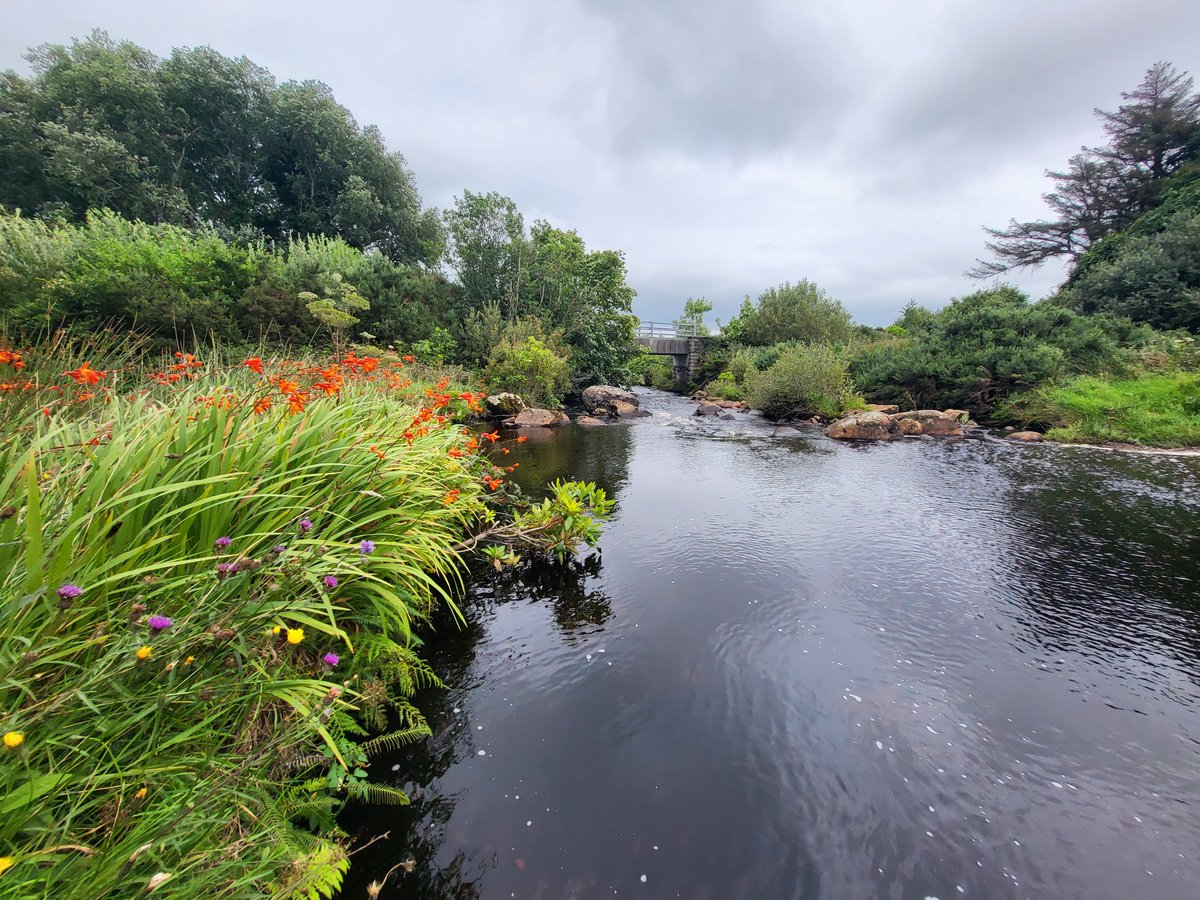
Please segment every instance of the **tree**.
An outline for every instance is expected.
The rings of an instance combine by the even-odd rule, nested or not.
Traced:
[[[682,315],[674,321],[674,324],[692,326],[696,334],[702,336],[707,336],[711,333],[703,321],[705,315],[713,310],[713,304],[704,298],[689,298],[684,303]]]
[[[245,58],[228,58],[207,47],[177,49],[165,60],[129,42],[117,42],[99,31],[69,46],[45,45],[30,52],[33,75],[28,80],[8,71],[0,80],[0,205],[82,221],[90,208],[106,208],[147,222],[193,225],[204,220],[235,229],[253,229],[276,241],[309,235],[340,235],[358,249],[380,251],[398,263],[436,263],[443,243],[438,217],[423,209],[413,178],[400,154],[389,151],[377,127],[361,127],[326,85],[313,81],[277,83],[270,73]]]
[[[1094,110],[1110,140],[1103,148],[1085,148],[1070,159],[1067,171],[1046,171],[1056,188],[1042,197],[1054,214],[1054,218],[1025,222],[1011,221],[1005,229],[984,228],[991,239],[985,245],[995,258],[979,262],[967,275],[985,279],[1017,268],[1036,267],[1051,259],[1066,256],[1076,261],[1093,243],[1133,222],[1160,201],[1162,182],[1200,152],[1200,95],[1193,93],[1193,79],[1164,61],[1150,68],[1137,90],[1121,94],[1127,102],[1114,111]]]
[[[526,253],[524,219],[511,199],[497,193],[479,194],[464,189],[462,196],[455,198],[454,206],[443,213],[447,239],[447,255],[471,308],[482,308],[490,303],[500,304],[510,322],[519,316],[522,269]]]
[[[755,304],[745,297],[738,314],[721,331],[732,340],[754,346],[764,346],[785,341],[816,342],[842,342],[849,338],[852,328],[852,316],[837,299],[832,298],[810,281],[804,279],[794,284],[788,282],[764,291]]]

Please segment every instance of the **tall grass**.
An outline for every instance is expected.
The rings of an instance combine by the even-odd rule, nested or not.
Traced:
[[[111,345],[107,361],[88,359],[104,377],[89,385],[60,374],[81,371],[77,347],[61,344],[50,353],[27,353],[0,364],[0,381],[14,386],[0,394],[0,728],[0,897],[258,896],[329,897],[348,864],[333,818],[345,797],[404,802],[402,794],[366,781],[370,754],[428,733],[422,718],[406,699],[416,687],[437,680],[417,655],[416,628],[438,604],[451,604],[460,569],[454,546],[484,514],[484,498],[497,479],[451,418],[464,405],[442,385],[409,384],[401,366],[265,361],[265,375],[242,365],[168,359],[148,375]],[[393,731],[372,739],[363,728],[390,723]]]
[[[1144,373],[1135,378],[1112,380],[1088,376],[1076,377],[1065,382],[1036,389],[1012,405],[1010,414],[1021,420],[1051,427],[1047,435],[1056,440],[1096,443],[1115,442],[1167,448],[1200,447],[1200,374],[1193,372]]]

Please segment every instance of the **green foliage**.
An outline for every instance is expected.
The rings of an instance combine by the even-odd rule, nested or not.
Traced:
[[[540,548],[554,555],[561,561],[569,554],[576,554],[581,546],[593,547],[599,539],[601,522],[608,517],[614,504],[603,489],[590,482],[569,482],[559,479],[549,486],[549,496],[517,516],[513,523],[516,530],[525,534],[537,535]]]
[[[499,343],[494,347],[483,376],[494,392],[510,391],[521,395],[530,405],[554,408],[561,405],[561,399],[570,387],[570,370],[567,351],[561,345],[561,335],[556,332],[546,336],[539,319],[523,319],[507,327]]]
[[[1099,241],[1082,258],[1056,300],[1083,314],[1106,313],[1123,316],[1162,329],[1181,328],[1200,333],[1200,166],[1192,165],[1167,183],[1178,186],[1168,192],[1162,204],[1133,222],[1130,226]]]
[[[752,406],[772,418],[823,416],[835,416],[857,401],[843,358],[829,346],[822,344],[798,344],[784,350],[776,361],[764,371],[750,370],[746,377],[746,397]]]
[[[1133,359],[1121,346],[1146,338],[1147,334],[1119,320],[1082,316],[1053,303],[1028,303],[1028,297],[1014,288],[1003,286],[961,297],[936,313],[910,306],[900,320],[907,337],[888,336],[853,349],[849,369],[858,388],[873,402],[898,404],[906,408],[966,408],[981,416],[990,414],[998,402],[1012,394],[1074,373],[1119,371]]]
[[[341,348],[344,342],[342,335],[347,328],[361,321],[353,314],[370,308],[369,302],[359,294],[357,288],[344,280],[340,272],[332,272],[322,278],[321,291],[319,295],[310,291],[302,291],[297,296],[303,302],[311,315],[329,328],[334,335],[334,347]]]
[[[746,297],[737,315],[721,331],[731,342],[759,346],[795,341],[808,343],[827,342],[840,343],[848,339],[852,329],[851,315],[841,304],[806,279],[793,284],[789,282],[762,292],[754,304]]]
[[[744,393],[743,387],[738,382],[732,372],[726,371],[721,373],[717,378],[707,383],[704,388],[705,392],[711,397],[715,397],[726,400],[742,400]]]
[[[0,78],[0,205],[33,213],[50,213],[82,220],[91,209],[106,208],[152,223],[208,221],[279,240],[295,235],[339,235],[358,249],[372,248],[401,263],[436,262],[443,243],[439,219],[422,208],[413,178],[401,155],[389,152],[377,127],[361,127],[324,84],[313,81],[277,83],[271,74],[244,58],[230,59],[207,47],[176,49],[164,60],[129,42],[115,42],[101,31],[68,46],[45,45],[32,52],[33,76],[27,79],[10,72]]]
[[[690,325],[696,329],[695,333],[700,336],[708,336],[710,331],[704,322],[704,316],[713,310],[713,304],[704,298],[689,298],[684,303],[682,315],[674,321],[675,325]]]
[[[1095,443],[1115,442],[1157,447],[1200,447],[1200,375],[1195,372],[1176,372],[1168,374],[1146,374],[1130,379],[1108,379],[1092,376],[1078,376],[1060,384],[1044,386],[1024,395],[1006,411],[1012,419],[1051,428],[1047,436],[1056,440]]]
[[[677,390],[678,386],[675,382],[673,365],[669,359],[644,351],[634,357],[628,368],[629,372],[629,379],[631,383],[654,387],[658,389],[672,391]]]
[[[457,347],[456,343],[449,331],[436,325],[430,337],[414,342],[411,347],[412,354],[426,364],[437,366],[441,366],[455,358]]]

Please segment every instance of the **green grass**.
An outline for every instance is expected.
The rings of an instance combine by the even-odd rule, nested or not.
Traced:
[[[1118,442],[1152,447],[1181,448],[1200,446],[1200,373],[1147,374],[1131,379],[1111,380],[1090,376],[1079,376],[1059,385],[1040,388],[1021,398],[1012,409],[1017,418],[1051,427],[1046,436],[1055,440],[1086,443]]]

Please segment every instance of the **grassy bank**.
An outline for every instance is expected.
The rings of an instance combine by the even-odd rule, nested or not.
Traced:
[[[1061,384],[1041,387],[1023,396],[1012,407],[1013,417],[1049,428],[1047,436],[1054,440],[1089,443],[1119,442],[1152,447],[1179,448],[1200,446],[1200,374],[1192,372],[1146,374],[1133,378],[1113,380],[1089,376],[1076,377]]]
[[[469,391],[419,381],[406,361],[349,356],[326,363],[254,358],[225,365],[182,355],[146,370],[126,353],[94,343],[0,356],[0,594],[5,624],[0,641],[0,895],[27,897],[140,896],[327,896],[348,864],[333,817],[346,798],[404,803],[401,793],[366,781],[371,754],[423,736],[428,727],[405,698],[435,678],[418,656],[416,629],[438,604],[451,604],[460,573],[456,542],[492,522],[486,499],[505,493],[504,475],[454,420],[479,401]],[[567,550],[575,540],[547,505],[529,513],[533,527]],[[589,493],[561,490],[557,496],[582,510]]]

